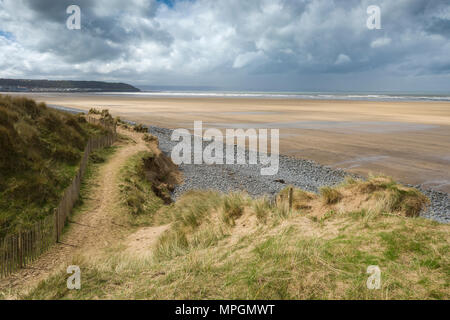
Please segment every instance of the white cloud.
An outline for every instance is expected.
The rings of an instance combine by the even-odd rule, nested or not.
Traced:
[[[371,42],[371,47],[374,48],[385,46],[390,44],[392,40],[391,39],[387,37],[382,37],[384,38],[379,38]]]
[[[262,59],[264,56],[263,52],[259,51],[257,52],[248,52],[243,54],[239,54],[234,61],[233,66],[233,68],[241,68],[251,63]]]
[[[350,57],[344,54],[339,54],[334,64],[337,65],[347,64],[347,63],[351,62],[351,61]]]

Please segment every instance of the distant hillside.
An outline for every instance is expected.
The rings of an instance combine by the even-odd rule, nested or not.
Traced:
[[[70,183],[77,170],[84,148],[90,136],[104,134],[104,130],[100,127],[88,124],[83,118],[48,108],[42,103],[38,104],[33,100],[23,98],[0,95],[0,236],[7,231],[20,229],[49,214],[59,201],[62,192]]]
[[[0,91],[53,91],[60,91],[64,92],[68,91],[73,92],[139,92],[139,89],[128,84],[122,83],[113,83],[94,81],[81,81],[59,80],[38,80],[16,79],[0,79]]]

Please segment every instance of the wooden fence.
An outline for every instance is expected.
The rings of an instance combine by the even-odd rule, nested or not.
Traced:
[[[84,151],[81,161],[80,167],[70,186],[66,189],[58,206],[53,213],[26,230],[6,236],[0,240],[0,278],[5,277],[29,264],[56,242],[59,242],[60,238],[69,215],[79,197],[81,182],[86,170],[89,156],[95,150],[112,145],[116,139],[116,129],[114,124],[105,123],[99,119],[94,118],[87,116],[86,120],[90,123],[101,125],[108,129],[108,134],[101,137],[93,137],[89,139]]]
[[[116,127],[115,123],[114,123],[101,119],[87,115],[85,118],[89,123],[102,126],[108,130],[112,132],[116,133]]]

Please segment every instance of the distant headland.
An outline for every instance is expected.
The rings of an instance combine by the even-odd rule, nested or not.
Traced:
[[[18,79],[0,79],[0,91],[7,92],[139,92],[140,89],[125,83],[113,83],[97,81],[83,81],[61,80],[40,80]]]

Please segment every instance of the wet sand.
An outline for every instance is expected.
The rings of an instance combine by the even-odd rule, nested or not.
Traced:
[[[450,192],[450,102],[392,102],[268,99],[206,98],[169,98],[111,95],[80,94],[76,93],[65,94],[50,93],[46,94],[25,94],[25,95],[46,103],[87,110],[91,108],[107,108],[115,116],[145,124],[171,128],[192,128],[194,121],[204,121],[204,127],[233,128],[280,128],[280,153],[317,161],[322,164],[346,169],[352,172],[365,175],[371,172],[388,174],[403,182],[413,184],[422,184],[428,188]]]

